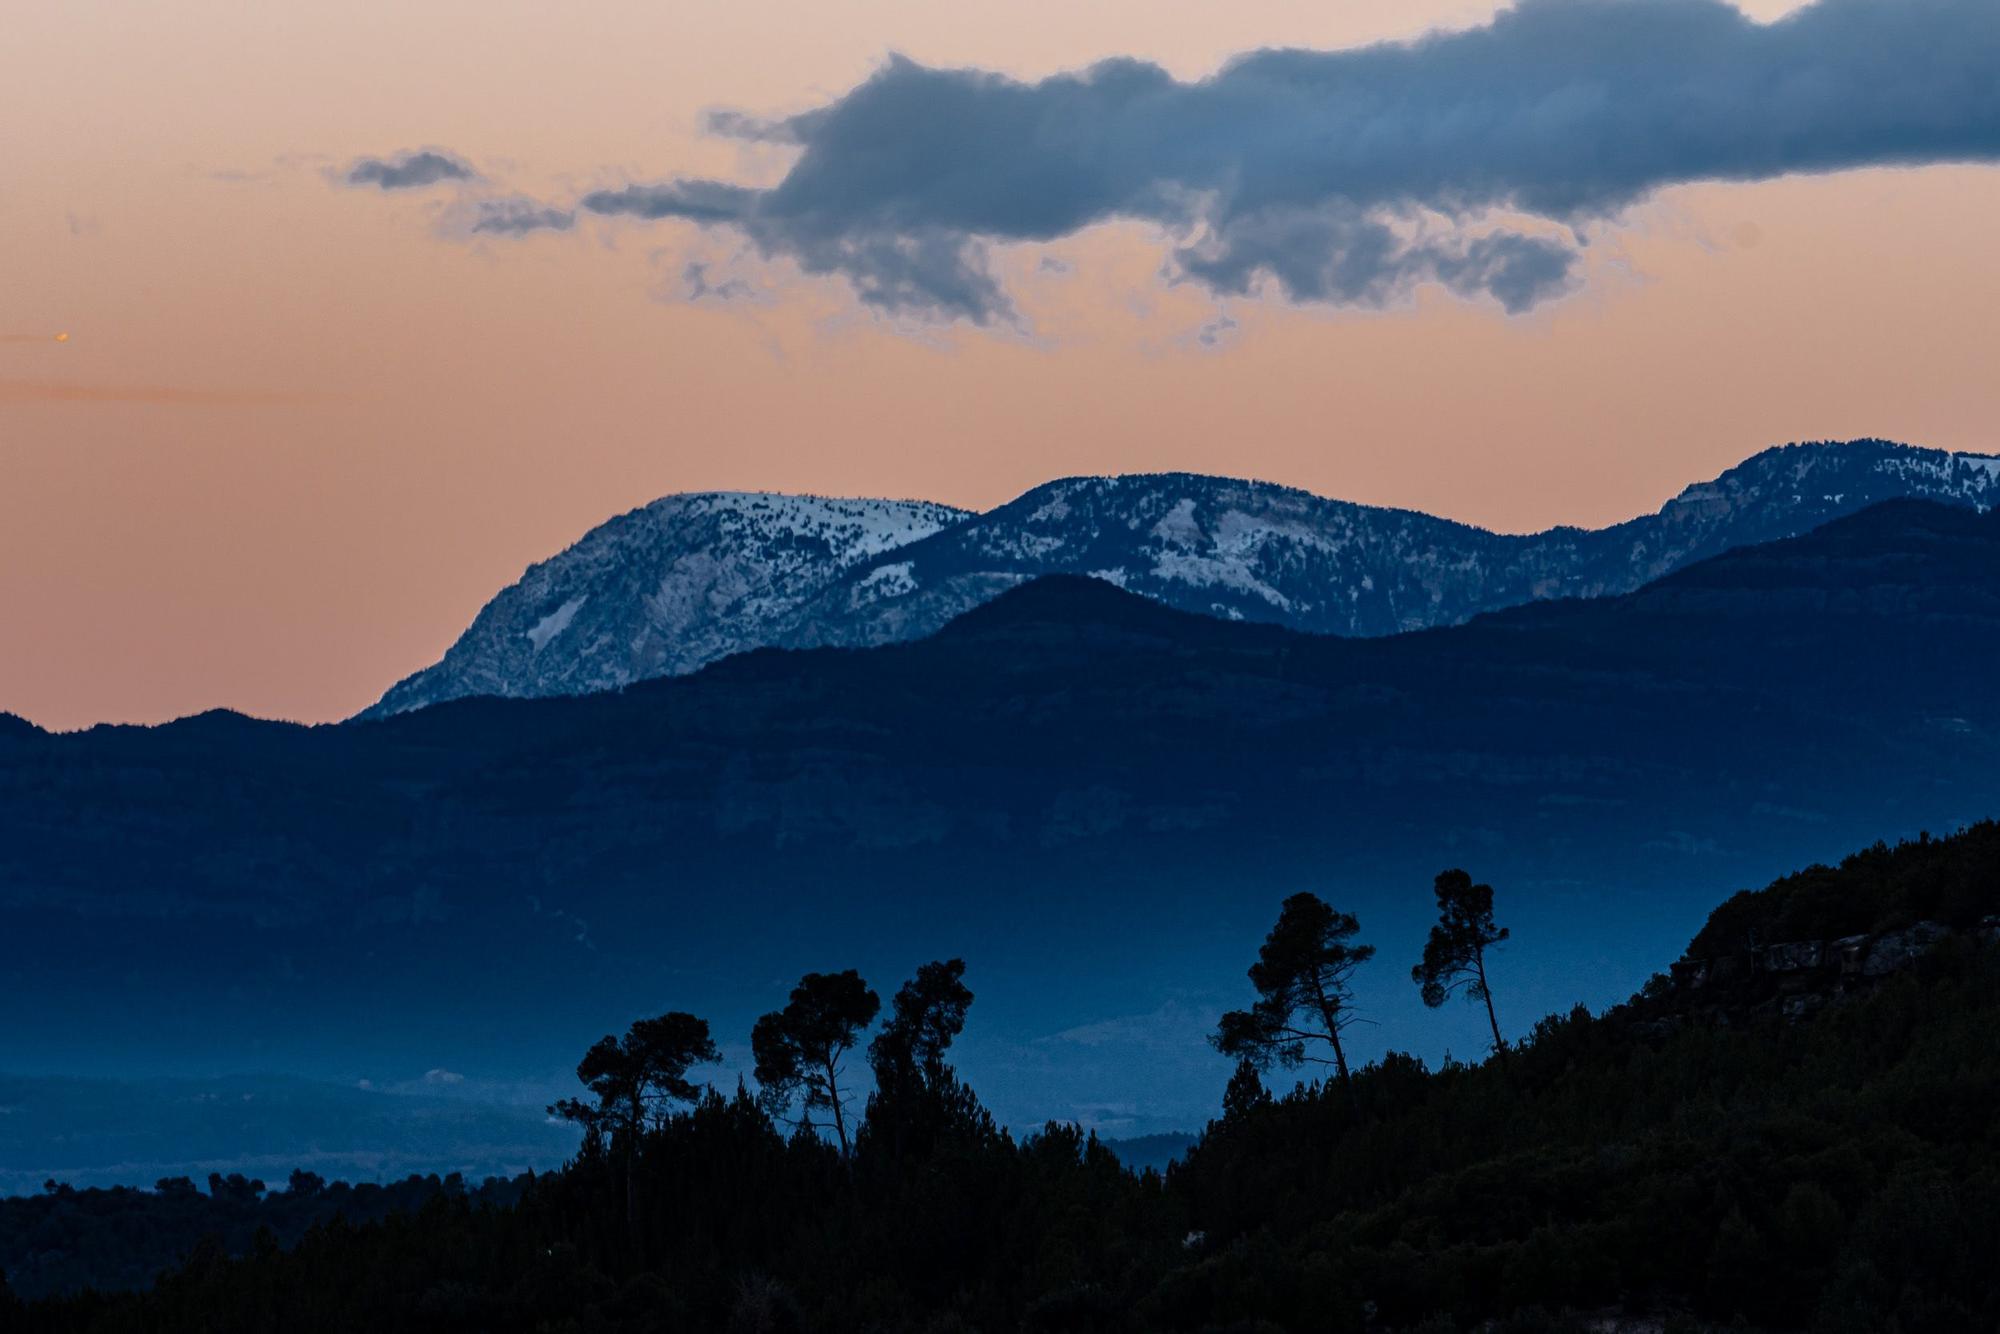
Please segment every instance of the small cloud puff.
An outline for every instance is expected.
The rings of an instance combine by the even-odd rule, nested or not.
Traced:
[[[450,181],[472,181],[478,179],[478,173],[457,157],[435,150],[420,150],[386,159],[370,157],[359,159],[345,173],[344,179],[349,186],[373,186],[386,191],[420,188]]]

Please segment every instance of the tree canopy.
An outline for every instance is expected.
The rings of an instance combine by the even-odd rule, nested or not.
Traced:
[[[595,1105],[568,1098],[550,1106],[551,1113],[579,1123],[590,1134],[613,1128],[634,1134],[649,1117],[662,1115],[671,1105],[692,1103],[701,1091],[687,1076],[691,1068],[721,1060],[706,1021],[679,1010],[632,1023],[623,1038],[607,1035],[591,1046],[577,1066],[577,1076],[596,1099]]]
[[[814,1110],[830,1113],[843,1156],[851,1149],[842,1079],[846,1071],[842,1061],[880,1011],[880,1000],[854,969],[832,974],[808,973],[800,980],[783,1009],[763,1016],[754,1025],[751,1037],[756,1077],[767,1107],[781,1119],[789,1119],[789,1108],[798,1103],[804,1114],[795,1124],[808,1123]]]
[[[1287,898],[1248,975],[1259,997],[1249,1009],[1225,1013],[1211,1042],[1221,1052],[1263,1067],[1274,1061],[1291,1068],[1309,1060],[1333,1065],[1344,1082],[1351,1077],[1340,1034],[1359,1018],[1351,1010],[1351,978],[1376,952],[1372,945],[1352,943],[1360,925],[1353,915],[1337,911],[1308,891]],[[1314,1055],[1314,1043],[1331,1052],[1330,1058]]]
[[[965,964],[961,958],[922,964],[913,979],[903,985],[891,1000],[892,1016],[870,1045],[869,1055],[879,1083],[908,1070],[933,1079],[943,1070],[945,1053],[962,1030],[974,995],[963,983]]]
[[[1419,985],[1425,1005],[1437,1009],[1454,993],[1484,1004],[1491,1029],[1494,1052],[1505,1058],[1506,1046],[1497,1022],[1486,966],[1486,949],[1509,938],[1509,929],[1495,925],[1493,914],[1494,890],[1489,884],[1475,883],[1462,868],[1441,872],[1433,883],[1440,919],[1431,929],[1420,962],[1412,968],[1412,979]]]

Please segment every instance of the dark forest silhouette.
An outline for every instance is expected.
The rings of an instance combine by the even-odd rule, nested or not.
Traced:
[[[1355,1067],[1340,1052],[1348,977],[1372,957],[1355,920],[1308,893],[1288,898],[1251,971],[1257,1002],[1223,1019],[1214,1044],[1240,1059],[1219,1117],[1168,1172],[1127,1172],[1093,1135],[1059,1123],[1018,1139],[994,1122],[948,1061],[974,1001],[962,960],[928,963],[897,991],[879,1028],[880,998],[853,972],[808,975],[753,1036],[760,1093],[698,1086],[691,1073],[718,1056],[706,1023],[675,1011],[591,1046],[577,1071],[591,1098],[557,1104],[586,1130],[581,1152],[559,1172],[481,1187],[415,1182],[394,1211],[366,1222],[344,1207],[289,1235],[245,1223],[296,1217],[337,1189],[299,1173],[284,1192],[218,1177],[207,1196],[179,1180],[152,1192],[67,1190],[0,1203],[0,1254],[19,1258],[69,1225],[108,1249],[152,1220],[236,1219],[143,1294],[84,1292],[27,1304],[0,1288],[0,1321],[22,1330],[964,1331],[1581,1330],[1613,1318],[1667,1319],[1667,1329],[1957,1330],[1995,1327],[2000,1309],[1984,1245],[2000,1232],[2000,1146],[1991,1133],[2000,1062],[2000,825],[1985,823],[1948,839],[1879,846],[1720,906],[1679,966],[1609,1013],[1552,1016],[1512,1043],[1478,1063],[1426,1064],[1398,1053]],[[1464,993],[1491,1006],[1486,952],[1501,941],[1489,888],[1451,871],[1437,879],[1441,919],[1413,975],[1433,1003]],[[1332,1077],[1273,1092],[1259,1070],[1323,1060]],[[875,1082],[856,1114],[850,1056],[864,1050]],[[94,1233],[76,1221],[94,1211],[124,1220]]]

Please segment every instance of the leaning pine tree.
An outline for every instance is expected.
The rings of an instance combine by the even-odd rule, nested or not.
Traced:
[[[1250,1009],[1225,1013],[1211,1042],[1221,1052],[1265,1069],[1274,1060],[1288,1068],[1310,1061],[1333,1065],[1344,1085],[1352,1086],[1341,1035],[1357,1018],[1351,1011],[1352,974],[1375,955],[1374,946],[1352,943],[1359,926],[1355,916],[1337,911],[1315,895],[1303,892],[1287,898],[1248,975],[1259,996]],[[1316,1049],[1330,1052],[1330,1057],[1313,1054]]]
[[[1465,870],[1455,869],[1439,873],[1434,884],[1440,919],[1432,928],[1420,962],[1411,970],[1426,1005],[1437,1009],[1454,993],[1485,1004],[1495,1053],[1504,1062],[1508,1052],[1497,1023],[1486,967],[1486,949],[1508,939],[1509,929],[1495,925],[1493,914],[1493,888],[1488,884],[1475,884]]]

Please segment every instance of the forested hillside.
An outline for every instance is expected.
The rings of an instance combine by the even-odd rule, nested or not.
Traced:
[[[1180,1166],[1133,1176],[1092,1138],[1059,1124],[1020,1138],[1001,1130],[947,1063],[951,1039],[979,1017],[956,961],[922,969],[887,1006],[853,974],[810,975],[757,1029],[757,1089],[697,1090],[686,1072],[714,1055],[707,1024],[683,1014],[645,1021],[591,1049],[579,1069],[587,1095],[554,1110],[586,1123],[585,1152],[564,1170],[526,1184],[518,1203],[440,1190],[418,1210],[377,1223],[315,1225],[291,1251],[263,1234],[233,1258],[207,1244],[147,1295],[75,1297],[10,1308],[13,1324],[36,1333],[142,1330],[1190,1330],[1702,1329],[1964,1331],[2000,1323],[1987,1243],[2000,1232],[2000,947],[2000,827],[1988,822],[1951,837],[1880,846],[1723,904],[1676,968],[1609,1013],[1556,1015],[1479,1063],[1390,1056],[1339,1077],[1299,1082],[1280,1059],[1241,1065],[1216,1118]],[[1744,979],[1783,977],[1794,934],[1839,933],[1863,964],[1816,972],[1825,1004],[1798,1018],[1756,1003],[1720,1004],[1699,970],[1745,957]],[[834,1069],[866,1047],[876,1090],[838,1139],[831,1132]],[[1285,945],[1282,917],[1252,971],[1261,995]],[[1920,926],[1920,943],[1870,960]]]

